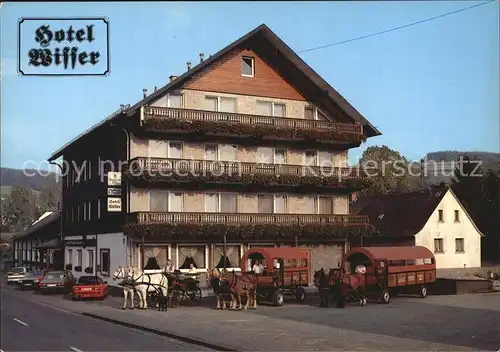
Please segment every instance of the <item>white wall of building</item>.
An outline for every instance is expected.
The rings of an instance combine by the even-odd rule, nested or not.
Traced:
[[[415,237],[415,245],[419,246],[424,246],[434,253],[436,260],[436,265],[438,269],[453,268],[469,268],[481,266],[481,234],[471,219],[452,192],[449,189],[434,211],[421,231]],[[463,239],[464,247],[464,252],[456,252],[456,239]],[[435,239],[442,239],[443,252],[435,252]],[[459,221],[455,221],[455,210],[458,210],[459,217]],[[443,217],[443,221],[439,221],[439,211],[442,210]]]

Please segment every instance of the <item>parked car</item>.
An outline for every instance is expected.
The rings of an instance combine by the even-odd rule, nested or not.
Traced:
[[[45,274],[45,272],[41,270],[35,270],[27,273],[25,277],[19,281],[20,288],[21,290],[30,289],[37,289],[39,288],[39,284],[43,278]]]
[[[73,287],[73,292],[72,299],[74,300],[90,298],[103,299],[107,297],[108,293],[108,289],[107,282],[102,280],[102,278],[97,276],[81,276]]]
[[[8,284],[19,283],[19,281],[25,277],[27,272],[29,271],[29,269],[25,267],[15,267],[8,270],[7,275],[7,282]]]
[[[64,293],[68,293],[72,292],[72,288],[76,281],[75,277],[73,275],[70,271],[64,270],[59,271],[50,271],[46,273],[46,274],[40,282],[39,288],[42,293],[50,293],[48,292],[58,293],[62,292]]]

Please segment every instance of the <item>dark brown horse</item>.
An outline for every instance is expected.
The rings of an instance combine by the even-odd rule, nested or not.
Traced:
[[[330,269],[326,281],[324,277],[325,274],[323,269],[319,270],[314,273],[314,281],[315,285],[320,291],[320,293],[327,294],[329,291],[333,293],[334,300],[336,303],[337,307],[344,307],[344,301],[358,301],[362,307],[366,304],[365,289],[365,275],[358,273],[348,273],[342,268],[337,269]],[[324,301],[322,299],[322,305],[324,305]],[[325,288],[327,284],[328,289]]]
[[[224,297],[225,295],[229,295],[231,299],[230,309],[248,309],[250,304],[252,310],[257,308],[256,295],[256,289],[257,283],[255,275],[252,273],[245,273],[229,272],[215,268],[209,272],[207,278],[214,291],[217,299],[217,309],[225,309],[226,305]],[[242,299],[245,299],[245,306],[242,308]]]

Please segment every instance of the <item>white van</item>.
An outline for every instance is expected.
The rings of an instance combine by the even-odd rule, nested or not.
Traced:
[[[28,268],[24,267],[16,267],[9,269],[7,273],[7,282],[8,284],[19,283],[24,277],[25,279],[26,274],[29,270]]]

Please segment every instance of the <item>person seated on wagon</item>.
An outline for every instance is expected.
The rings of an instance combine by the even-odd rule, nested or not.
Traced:
[[[364,265],[360,264],[358,265],[357,265],[355,269],[355,273],[360,274],[366,274],[366,267]]]
[[[163,270],[165,272],[163,273],[169,274],[173,273],[174,270],[172,262],[169,258],[166,263],[166,265]]]
[[[264,268],[260,261],[256,260],[252,268],[252,271],[256,274],[262,274],[264,270]]]

